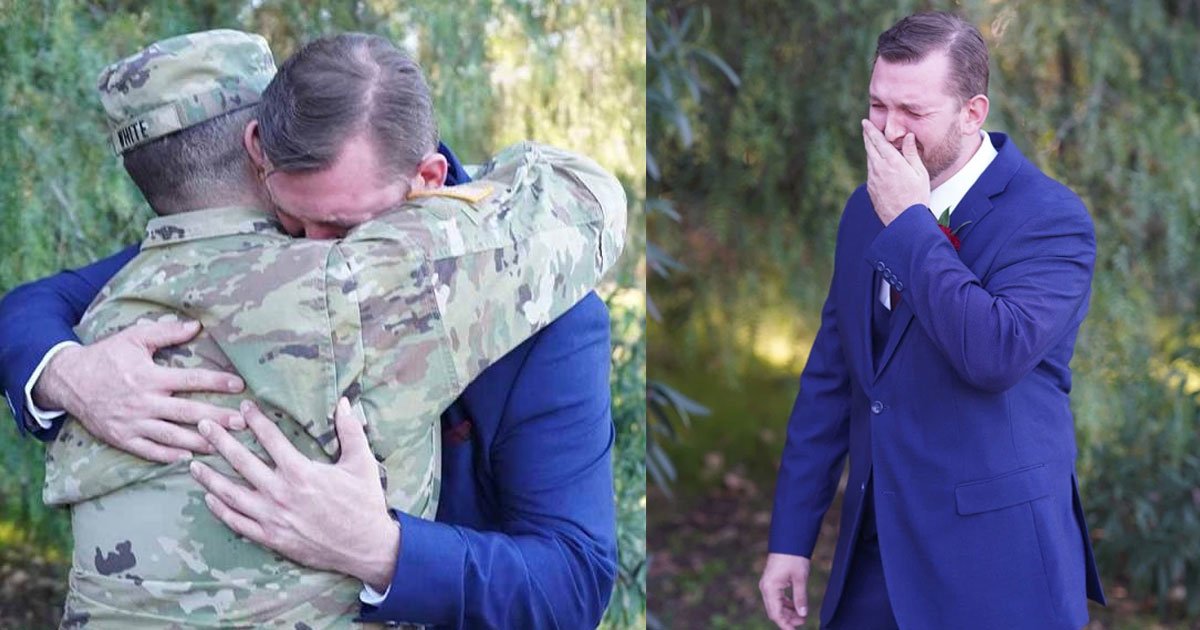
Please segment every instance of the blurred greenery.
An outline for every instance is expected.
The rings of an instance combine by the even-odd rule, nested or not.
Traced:
[[[617,498],[619,561],[618,582],[604,627],[623,628],[645,627],[647,586],[646,535],[647,511],[645,451],[647,444],[646,397],[645,291],[621,290],[608,301],[613,320],[614,361],[612,374],[613,400],[613,416],[617,435],[614,450],[621,455],[613,462]]]
[[[650,511],[653,613],[667,625],[738,625],[763,616],[755,592],[739,595],[733,574],[697,586],[707,561],[660,548],[657,540],[680,541],[721,532],[701,524],[716,504],[742,531],[734,560],[722,560],[753,581],[765,549],[765,518],[788,415],[829,283],[835,231],[844,201],[866,177],[858,121],[866,112],[866,90],[877,35],[905,14],[926,9],[956,10],[978,25],[991,50],[991,113],[986,129],[1008,133],[1028,158],[1083,197],[1097,225],[1098,257],[1090,313],[1077,342],[1072,400],[1076,421],[1082,491],[1101,571],[1112,603],[1107,611],[1092,609],[1095,627],[1191,626],[1200,616],[1200,320],[1197,315],[1200,219],[1200,72],[1200,6],[1192,2],[1095,0],[930,2],[867,0],[849,3],[767,0],[749,5],[685,1],[650,2],[654,18],[679,31],[688,21],[705,26],[693,32],[693,44],[723,59],[740,84],[715,64],[697,64],[690,71],[699,91],[675,94],[685,122],[651,120],[649,147],[660,176],[648,178],[647,199],[667,202],[675,216],[647,213],[649,239],[687,270],[649,278],[650,293],[663,319],[649,322],[649,377],[667,381],[713,411],[666,449],[678,474],[676,508]],[[720,500],[732,487],[742,502],[731,507]],[[691,580],[694,597],[679,586]],[[762,542],[745,544],[755,531]]]
[[[91,0],[0,0],[0,97],[0,164],[0,292],[66,267],[80,266],[138,240],[151,213],[105,145],[106,130],[93,86],[101,67],[161,37],[222,26],[262,33],[281,61],[301,43],[318,35],[354,30],[383,34],[417,57],[429,76],[443,139],[468,163],[480,163],[501,146],[529,138],[586,153],[617,174],[626,186],[631,202],[629,243],[620,269],[602,289],[613,315],[614,419],[618,429],[614,457],[619,518],[620,575],[604,627],[637,627],[645,623],[645,345],[643,192],[645,181],[645,77],[644,2],[633,0],[561,3],[548,0],[460,0],[455,2],[382,0]],[[53,623],[60,608],[68,525],[66,513],[44,508],[40,500],[41,445],[18,436],[6,409],[1,423],[0,460],[6,473],[0,480],[0,624],[40,628]],[[33,596],[27,585],[52,593],[53,597]]]

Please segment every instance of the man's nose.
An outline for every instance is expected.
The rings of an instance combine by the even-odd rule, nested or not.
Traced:
[[[905,135],[909,132],[894,114],[889,113],[885,121],[883,132],[885,139],[894,144],[902,140]]]

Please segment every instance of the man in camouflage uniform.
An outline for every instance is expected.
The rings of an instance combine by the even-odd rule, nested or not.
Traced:
[[[528,142],[501,152],[472,184],[417,195],[401,207],[360,226],[338,242],[291,239],[268,212],[251,206],[202,209],[152,219],[140,254],[105,287],[77,329],[87,344],[144,320],[181,316],[202,322],[205,330],[191,342],[159,354],[159,362],[175,367],[202,367],[240,373],[253,397],[307,457],[330,459],[339,451],[330,415],[339,397],[347,395],[366,420],[366,432],[380,465],[389,507],[429,518],[436,510],[440,463],[438,416],[482,370],[580,300],[612,265],[624,243],[625,197],[618,182],[588,159]],[[349,577],[302,568],[234,535],[204,506],[203,491],[189,476],[186,462],[159,466],[102,444],[76,422],[68,422],[48,450],[45,501],[72,507],[75,550],[65,624],[120,628],[280,626],[318,628],[351,626],[361,583]],[[110,67],[102,74],[101,97],[113,125],[113,145],[122,153],[254,102],[274,69],[264,39],[232,31],[215,31],[168,39]],[[233,408],[241,397],[203,393],[199,398]],[[214,469],[231,472],[221,458],[203,457]]]

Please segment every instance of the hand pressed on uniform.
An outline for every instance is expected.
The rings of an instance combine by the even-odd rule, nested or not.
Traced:
[[[203,402],[174,397],[175,393],[204,391],[235,393],[242,391],[244,384],[238,376],[213,370],[168,368],[154,364],[153,355],[157,350],[189,341],[201,330],[198,322],[166,321],[138,324],[91,345],[66,347],[52,358],[33,390],[34,402],[44,408],[65,410],[80,421],[90,433],[109,445],[151,461],[166,463],[186,459],[194,452],[211,452],[208,443],[190,426],[208,418],[230,428],[243,428],[241,417],[234,411]]]
[[[200,432],[250,485],[241,485],[197,461],[191,465],[192,475],[209,491],[204,500],[216,516],[237,533],[308,566],[353,576],[381,591],[390,581],[400,539],[399,528],[388,512],[377,464],[358,416],[344,397],[339,403],[334,416],[341,452],[337,464],[318,463],[303,456],[253,402],[242,403],[242,413],[247,425],[276,465],[272,469],[216,423],[201,421]]]

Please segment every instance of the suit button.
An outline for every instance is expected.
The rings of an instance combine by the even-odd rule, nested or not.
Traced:
[[[860,488],[860,492],[864,492],[865,494],[865,488],[866,484],[865,482],[861,484]]]
[[[894,287],[898,292],[903,291],[904,286],[902,282],[894,282],[896,283],[892,283]]]
[[[886,266],[884,262],[879,260],[876,264],[876,268],[879,272],[884,270]]]
[[[879,401],[874,401],[871,405],[871,411],[875,414],[881,414],[884,408],[883,402]]]

